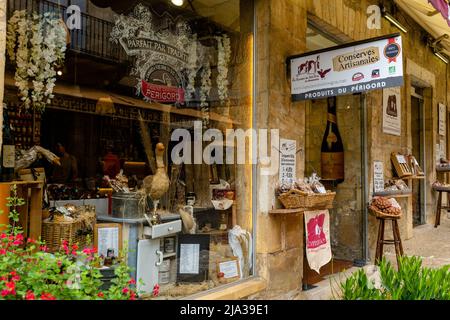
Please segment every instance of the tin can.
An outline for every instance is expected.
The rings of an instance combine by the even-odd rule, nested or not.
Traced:
[[[170,272],[166,271],[168,272],[159,272],[159,284],[166,284],[170,282]]]
[[[175,251],[175,239],[174,237],[164,238],[164,249],[165,253],[174,253]]]
[[[170,259],[167,259],[163,260],[163,261],[159,267],[159,272],[169,272],[170,270]]]

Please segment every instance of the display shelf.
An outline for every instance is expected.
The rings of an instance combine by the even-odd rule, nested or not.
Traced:
[[[173,253],[164,253],[163,256],[164,259],[174,257],[178,254],[175,252]]]
[[[391,191],[389,192],[375,192],[371,195],[374,197],[377,196],[393,198],[405,198],[413,196],[411,191],[407,192],[402,191],[396,192]]]
[[[392,179],[397,180],[421,180],[425,179],[425,178],[424,174],[423,176],[412,175],[412,176],[399,177],[395,177]]]
[[[439,172],[450,172],[450,166],[447,166],[443,167],[436,167],[436,171]]]
[[[303,212],[308,210],[309,209],[301,208],[298,208],[294,209],[275,209],[269,210],[269,214],[299,214],[303,213]]]

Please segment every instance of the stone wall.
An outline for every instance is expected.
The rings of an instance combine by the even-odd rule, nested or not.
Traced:
[[[279,128],[281,137],[297,140],[298,147],[310,151],[305,144],[305,115],[307,103],[303,102],[291,103],[290,98],[290,90],[285,68],[285,57],[306,51],[306,35],[307,15],[324,23],[324,30],[354,41],[395,33],[400,31],[383,18],[381,30],[368,30],[366,9],[370,5],[379,5],[379,0],[296,0],[258,0],[256,4],[257,34],[256,41],[257,59],[256,63],[257,71],[257,112],[255,116],[259,128]],[[409,28],[408,34],[402,34],[405,77],[405,82],[401,89],[402,111],[402,133],[400,137],[382,133],[382,90],[372,91],[364,95],[367,115],[367,136],[369,184],[367,188],[370,196],[373,189],[373,161],[380,160],[384,162],[386,180],[392,177],[391,152],[411,153],[412,144],[411,133],[410,100],[411,84],[418,82],[427,87],[425,91],[426,151],[426,166],[421,164],[426,173],[427,219],[431,221],[435,198],[430,186],[436,177],[434,161],[435,147],[438,140],[437,129],[437,114],[438,102],[447,103],[450,92],[450,87],[446,79],[448,71],[445,65],[433,55],[431,50],[423,44],[421,28],[404,13],[396,17]],[[302,274],[303,254],[303,222],[301,217],[280,217],[269,215],[267,210],[277,205],[274,193],[274,187],[277,177],[262,177],[258,175],[257,242],[257,267],[259,275],[267,280],[269,288],[260,296],[265,298],[300,288]],[[359,232],[360,226],[351,221],[359,218],[342,211],[340,215],[334,218],[333,235],[340,242],[350,246],[347,253],[356,254],[362,243]],[[403,239],[412,237],[412,203],[410,198],[398,200],[406,213],[400,222],[400,231]],[[369,216],[369,233],[370,257],[373,261],[377,227],[375,219]],[[299,151],[297,176],[301,177],[310,172],[304,167],[305,154]],[[317,161],[317,155],[312,155],[311,161]],[[354,235],[351,240],[345,238],[350,234]]]
[[[423,86],[430,87],[425,91],[426,151],[426,173],[427,221],[433,219],[433,210],[435,202],[435,196],[431,189],[431,184],[436,178],[434,161],[435,147],[438,140],[437,127],[437,115],[438,101],[447,104],[449,87],[448,86],[446,65],[434,56],[430,48],[426,47],[422,40],[423,36],[420,26],[404,13],[397,17],[403,24],[408,26],[408,34],[402,33],[405,81],[401,89],[402,109],[402,137],[382,133],[382,90],[372,91],[366,94],[366,100],[368,119],[367,127],[368,147],[369,191],[373,191],[373,161],[378,160],[384,161],[386,179],[392,177],[392,167],[390,159],[391,152],[411,153],[412,144],[410,120],[410,88],[415,79],[420,79]],[[368,30],[366,26],[367,17],[366,10],[369,5],[379,5],[378,1],[366,0],[357,1],[345,0],[328,1],[324,0],[308,1],[308,12],[329,24],[339,32],[343,33],[356,41],[373,37],[399,32],[397,28],[391,25],[386,19],[382,19],[382,28],[378,30]],[[412,238],[412,203],[410,198],[398,200],[406,213],[400,223],[400,231],[403,238]],[[376,237],[376,220],[369,216],[369,231],[370,255],[373,259]],[[348,20],[352,23],[344,23]]]
[[[304,150],[305,110],[305,103],[292,103],[290,97],[290,84],[286,74],[286,57],[301,52],[305,51],[306,18],[306,10],[304,1],[286,0],[256,1],[257,25],[256,41],[257,57],[256,65],[257,71],[257,111],[255,115],[259,128],[280,129],[280,137],[297,140],[297,148]],[[256,250],[258,275],[266,279],[268,283],[267,289],[259,296],[269,298],[301,287],[303,260],[303,222],[301,215],[296,215],[283,217],[268,214],[268,210],[275,206],[275,184],[278,179],[278,174],[271,177],[262,177],[258,176],[258,188],[257,245]],[[303,176],[304,152],[299,152],[297,158],[297,177]]]

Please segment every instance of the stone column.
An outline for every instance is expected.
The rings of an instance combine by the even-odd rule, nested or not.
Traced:
[[[304,150],[305,110],[305,102],[291,102],[289,77],[286,72],[286,60],[288,56],[304,52],[306,48],[306,29],[307,23],[306,0],[261,0],[256,2],[256,16],[257,22],[256,45],[257,50],[256,65],[257,88],[255,117],[259,128],[278,129],[281,138],[297,140],[297,148]],[[268,286],[262,297],[268,298],[300,289],[303,275],[303,215],[290,215],[286,216],[272,215],[268,211],[278,203],[275,197],[275,185],[278,180],[278,172],[272,176],[261,176],[259,166],[258,173],[257,233],[256,250],[258,275],[266,279]],[[304,173],[304,152],[297,152],[297,177],[302,177]]]

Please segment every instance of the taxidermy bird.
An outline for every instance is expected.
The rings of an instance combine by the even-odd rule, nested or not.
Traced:
[[[156,164],[156,172],[152,175],[145,177],[143,181],[143,187],[147,196],[153,201],[154,205],[154,216],[158,207],[159,201],[169,189],[170,181],[168,176],[166,170],[163,157],[165,148],[162,143],[157,143],[155,152]]]

